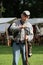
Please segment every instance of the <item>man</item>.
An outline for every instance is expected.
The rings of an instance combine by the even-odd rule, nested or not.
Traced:
[[[25,40],[27,39],[29,43],[31,40],[33,39],[33,29],[31,24],[29,23],[30,13],[29,11],[23,11],[23,13],[21,15],[21,19],[17,21],[17,20],[12,24],[11,29],[15,30],[13,31],[18,31],[16,36],[14,38],[15,42],[14,40],[13,47],[13,65],[18,65],[19,55],[20,57],[20,51],[22,55],[23,65],[26,65],[26,61],[25,52]],[[29,50],[29,56],[31,56],[32,55],[31,50]],[[31,46],[30,42],[29,44],[30,47],[31,47]],[[26,38],[25,36],[26,34]],[[31,48],[28,48],[30,49],[31,49]]]

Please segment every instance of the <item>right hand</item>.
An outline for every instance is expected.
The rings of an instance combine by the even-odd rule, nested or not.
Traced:
[[[19,28],[22,29],[22,25],[19,25]]]
[[[20,29],[25,28],[27,27],[23,25],[19,25],[19,27]]]

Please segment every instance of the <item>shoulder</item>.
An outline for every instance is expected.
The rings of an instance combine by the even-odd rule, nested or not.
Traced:
[[[20,24],[20,20],[22,19],[16,19],[18,20],[15,20],[14,19],[13,24]]]
[[[25,24],[30,27],[31,26],[33,25],[29,22],[29,21],[28,19]]]
[[[22,19],[17,19],[12,22],[14,23],[20,22],[20,20]]]

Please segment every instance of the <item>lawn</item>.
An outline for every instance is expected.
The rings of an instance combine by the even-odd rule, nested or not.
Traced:
[[[12,65],[12,58],[13,60],[12,52],[12,48],[7,46],[0,46],[0,65]],[[32,65],[43,65],[43,46],[33,46],[32,52],[33,54],[31,58],[29,58],[29,64]],[[22,62],[21,55],[18,63],[18,65],[22,65]]]

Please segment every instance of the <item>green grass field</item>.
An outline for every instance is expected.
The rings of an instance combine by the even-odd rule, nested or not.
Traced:
[[[12,58],[13,60],[12,52],[12,48],[10,47],[4,46],[0,46],[0,65],[12,65]],[[33,51],[33,54],[31,58],[29,58],[29,64],[32,65],[43,65],[43,46],[33,46],[32,53]],[[22,65],[22,62],[21,55],[18,63],[18,65]]]

